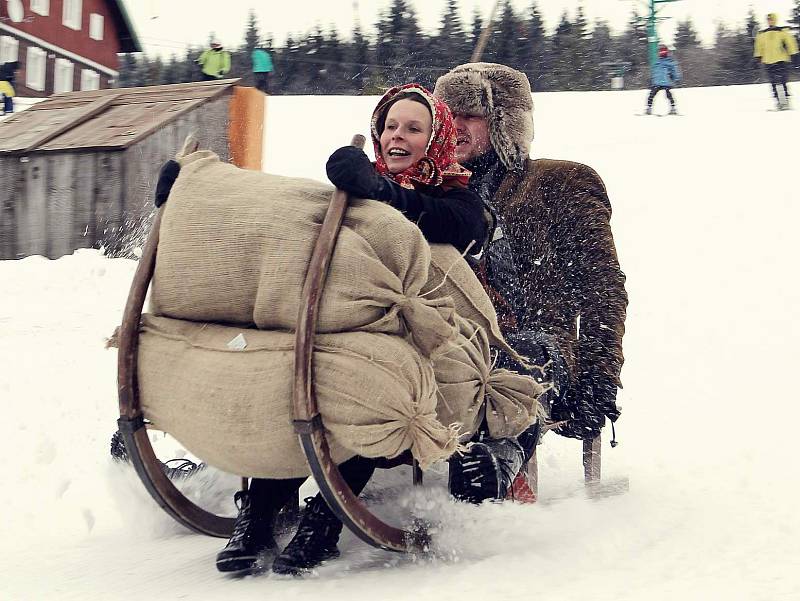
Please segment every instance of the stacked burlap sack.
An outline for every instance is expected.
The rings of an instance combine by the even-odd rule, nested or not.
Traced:
[[[143,316],[139,355],[139,381],[143,410],[157,428],[169,432],[199,458],[224,470],[247,476],[282,478],[308,475],[308,468],[293,429],[291,401],[294,333],[302,286],[314,246],[333,188],[313,181],[242,170],[221,162],[212,152],[200,151],[181,158],[181,173],[164,208],[148,315]],[[349,207],[335,249],[320,304],[313,360],[316,396],[335,462],[357,455],[392,458],[409,449],[424,468],[456,451],[459,437],[472,432],[483,417],[498,432],[517,433],[534,420],[539,389],[530,377],[492,372],[489,344],[499,333],[488,297],[477,301],[486,314],[458,315],[449,288],[467,288],[486,297],[466,263],[471,279],[457,285],[449,278],[438,278],[429,247],[418,228],[390,206],[372,200],[354,199]],[[439,251],[443,263],[460,256],[452,248]],[[484,395],[495,395],[484,404]]]

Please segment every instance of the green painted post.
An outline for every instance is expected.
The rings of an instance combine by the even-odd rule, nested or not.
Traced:
[[[658,40],[658,36],[656,27],[658,6],[656,5],[671,2],[675,2],[680,0],[649,0],[649,11],[647,23],[648,57],[651,71],[655,64],[657,56]]]

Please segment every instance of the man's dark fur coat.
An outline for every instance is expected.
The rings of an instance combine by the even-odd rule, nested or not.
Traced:
[[[540,330],[553,339],[564,358],[571,382],[564,405],[595,414],[599,410],[613,421],[619,414],[615,400],[623,358],[622,347],[627,301],[624,275],[620,269],[610,227],[611,206],[603,182],[590,167],[574,162],[540,159],[525,161],[522,170],[508,171],[492,201],[493,206],[504,222],[505,235],[509,238],[526,304],[525,327]],[[574,431],[567,425],[558,431],[565,435],[586,439],[588,431]],[[570,418],[568,411],[562,408],[550,416],[553,421]]]

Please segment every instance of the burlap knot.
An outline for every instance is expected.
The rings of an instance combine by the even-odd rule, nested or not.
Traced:
[[[533,378],[504,369],[492,369],[485,383],[486,403],[485,416],[490,435],[494,438],[501,438],[517,436],[536,420],[538,405],[538,400],[544,389]]]
[[[445,352],[457,338],[459,330],[455,320],[456,315],[452,299],[447,297],[429,299],[416,295],[400,295],[386,317],[392,320],[396,315],[400,318],[406,333],[415,347],[426,357],[433,358]]]
[[[459,327],[459,334],[455,343],[442,355],[434,359],[434,371],[437,382],[437,413],[441,423],[460,423],[464,434],[473,432],[480,426],[485,414],[491,437],[517,436],[535,419],[538,408],[538,399],[543,390],[530,376],[492,367],[492,356],[488,332],[477,323],[457,315],[456,322]]]
[[[334,440],[343,441],[344,446],[361,456],[394,458],[409,449],[423,470],[436,462],[447,459],[460,448],[459,441],[460,429],[458,424],[442,425],[428,402],[416,402],[413,406],[384,403],[371,405],[370,410],[374,415],[373,423],[368,424],[360,423],[356,425],[348,422],[349,412],[340,410],[330,412],[322,417]],[[420,370],[417,384],[426,399],[431,396],[436,385],[432,371]]]

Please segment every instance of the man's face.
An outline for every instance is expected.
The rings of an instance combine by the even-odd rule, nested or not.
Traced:
[[[454,115],[454,121],[456,128],[457,136],[456,157],[457,161],[461,163],[479,156],[488,151],[490,147],[489,133],[487,120],[483,117],[457,114],[459,115]]]

